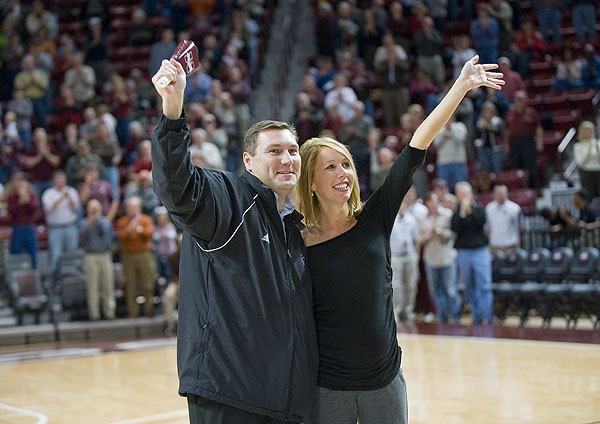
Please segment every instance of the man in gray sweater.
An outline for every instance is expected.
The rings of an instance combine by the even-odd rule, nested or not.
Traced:
[[[115,307],[114,282],[112,260],[109,248],[112,243],[114,234],[112,224],[102,213],[102,205],[97,199],[90,199],[86,205],[87,217],[80,221],[80,247],[85,251],[84,262],[86,277],[88,312],[91,320],[100,320],[100,315],[98,301],[98,287],[102,289],[103,314],[105,319],[115,319]]]

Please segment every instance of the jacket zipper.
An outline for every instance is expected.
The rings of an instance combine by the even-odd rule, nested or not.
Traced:
[[[292,353],[289,373],[288,388],[288,396],[285,414],[286,418],[285,421],[290,421],[291,417],[290,414],[292,391],[292,382],[293,366],[295,354],[295,345],[294,322],[294,304],[292,296],[293,284],[291,273],[291,260],[292,256],[289,249],[289,245],[286,246],[287,254],[287,270],[288,286],[290,290],[290,294],[289,298],[290,300],[291,322],[292,348]],[[288,244],[287,240],[289,240],[289,235],[286,240],[286,244]]]

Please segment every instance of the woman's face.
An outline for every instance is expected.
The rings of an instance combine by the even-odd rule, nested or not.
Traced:
[[[488,120],[492,118],[494,114],[492,108],[486,108],[488,107],[484,108],[483,107],[482,113],[483,117]]]
[[[355,180],[354,172],[350,161],[344,155],[333,149],[328,147],[324,147],[319,151],[313,177],[313,181],[311,188],[321,203],[330,202],[343,204],[349,200]]]
[[[589,140],[594,138],[594,128],[593,128],[589,126],[586,126],[581,129],[582,134],[582,140]]]

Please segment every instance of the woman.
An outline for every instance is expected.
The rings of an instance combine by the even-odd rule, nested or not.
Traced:
[[[578,128],[578,141],[574,146],[574,158],[581,177],[581,184],[587,191],[591,199],[600,195],[600,141],[596,138],[595,125],[590,121],[582,121]]]
[[[395,319],[393,315],[390,258],[390,233],[404,195],[411,185],[414,172],[423,163],[426,149],[448,120],[464,96],[470,89],[483,85],[500,89],[502,73],[488,72],[498,65],[477,65],[478,55],[465,64],[459,78],[439,105],[416,131],[410,143],[398,157],[383,185],[362,206],[356,171],[349,152],[345,146],[329,138],[311,139],[301,146],[302,170],[297,190],[298,209],[305,217],[306,230],[303,235],[308,251],[308,263],[313,282],[313,305],[320,351],[318,388],[306,423],[356,423],[358,418],[362,424],[407,423],[406,385],[400,369],[401,351],[397,345]]]
[[[493,102],[487,101],[482,104],[480,116],[476,124],[476,136],[475,145],[478,150],[478,158],[482,168],[489,172],[498,173],[502,171],[504,159],[503,141],[504,129],[504,121],[498,116],[496,107]]]

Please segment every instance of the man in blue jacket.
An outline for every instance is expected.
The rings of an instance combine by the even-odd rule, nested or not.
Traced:
[[[261,121],[249,129],[245,137],[243,158],[246,170],[241,176],[228,172],[194,167],[189,152],[190,132],[183,108],[183,98],[186,82],[185,72],[178,62],[165,60],[152,80],[162,100],[163,110],[152,138],[153,179],[154,189],[179,228],[184,231],[181,250],[178,347],[179,394],[187,397],[191,423],[266,423],[301,422],[308,408],[318,366],[317,345],[312,312],[312,285],[304,264],[306,253],[298,227],[301,217],[288,197],[300,174],[300,157],[295,129],[287,124],[275,121]],[[165,75],[172,81],[166,88],[159,87],[158,79]]]

